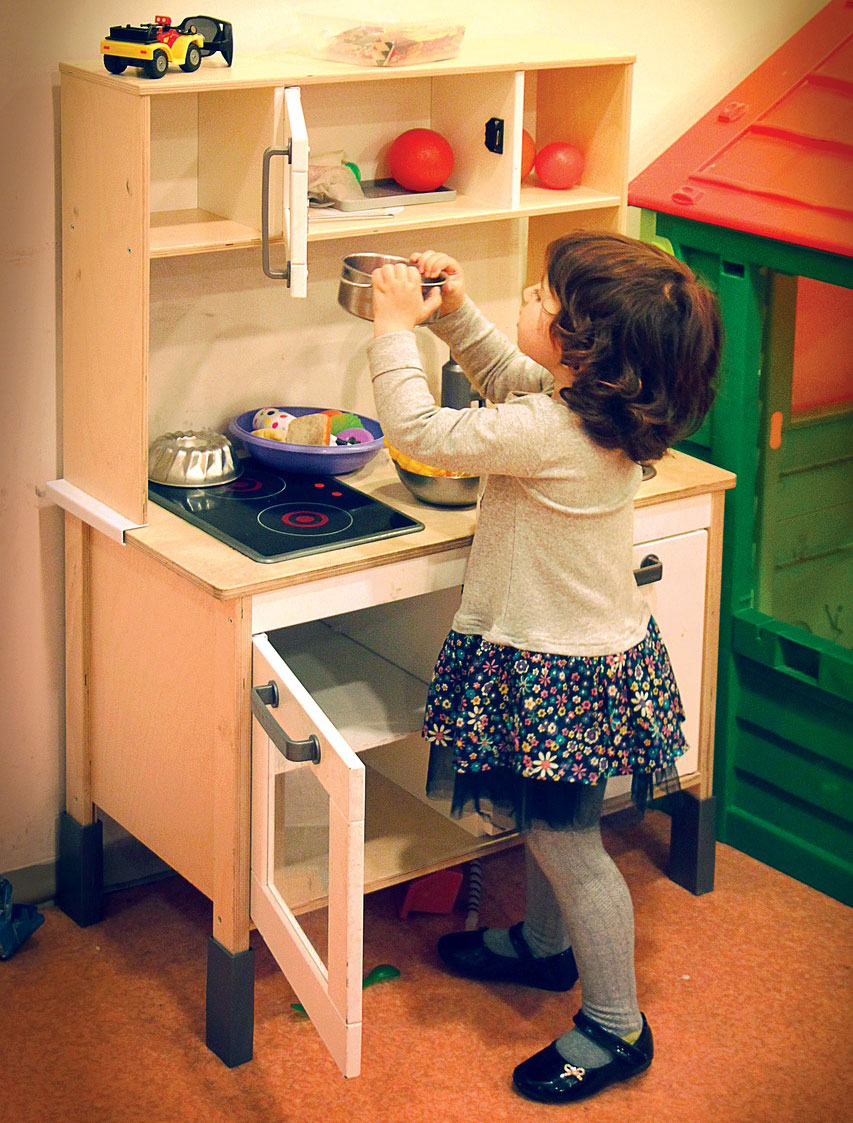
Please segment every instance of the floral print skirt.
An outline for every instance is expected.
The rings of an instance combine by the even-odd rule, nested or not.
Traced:
[[[655,787],[670,793],[679,786],[674,762],[687,748],[681,728],[684,711],[667,652],[653,618],[642,641],[625,652],[610,655],[576,657],[522,650],[451,630],[437,660],[425,710],[423,734],[430,746],[427,793],[437,798],[451,798],[454,815],[473,808],[496,823],[524,829],[535,823],[559,828],[573,825],[580,786],[604,783],[609,776],[632,774],[631,798],[642,813]]]

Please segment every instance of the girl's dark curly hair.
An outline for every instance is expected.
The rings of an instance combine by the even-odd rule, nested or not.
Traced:
[[[605,448],[621,448],[631,459],[641,463],[659,459],[674,442],[698,429],[713,401],[722,341],[722,326],[716,298],[687,265],[655,246],[616,234],[581,231],[557,239],[548,246],[546,269],[548,287],[561,306],[550,328],[565,365],[576,372],[572,385],[560,391],[565,401],[580,416],[589,435]]]

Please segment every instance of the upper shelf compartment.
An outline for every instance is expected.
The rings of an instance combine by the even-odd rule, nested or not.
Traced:
[[[447,137],[454,151],[454,170],[448,182],[457,192],[454,201],[405,206],[395,217],[316,219],[309,223],[308,241],[358,237],[383,232],[465,224],[519,217],[613,209],[623,205],[627,157],[626,139],[631,65],[621,62],[598,65],[409,76],[399,71],[381,81],[317,79],[300,86],[312,160],[337,153],[357,165],[364,180],[388,176],[387,152],[397,134],[415,126],[435,129]],[[193,91],[178,87],[150,100],[151,159],[150,182],[150,256],[164,257],[260,245],[261,162],[265,148],[286,142],[276,108],[274,86]],[[520,180],[522,126],[533,134],[539,147],[551,140],[566,140],[580,147],[587,159],[582,184],[568,191],[547,190],[533,176]],[[490,151],[485,142],[486,123],[494,117],[503,122],[502,152]],[[280,184],[271,184],[272,220],[280,213]],[[283,175],[283,161],[273,161],[274,174]]]
[[[260,245],[261,183],[263,152],[277,141],[278,126],[273,88],[172,94],[150,99],[150,256],[162,257]]]

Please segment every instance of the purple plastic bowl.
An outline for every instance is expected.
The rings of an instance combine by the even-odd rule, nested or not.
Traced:
[[[294,472],[339,475],[354,471],[364,466],[382,449],[384,443],[382,430],[377,420],[358,414],[364,428],[374,435],[375,440],[358,444],[339,446],[322,446],[291,444],[252,435],[251,423],[258,406],[239,415],[231,421],[228,427],[230,435],[240,442],[249,454],[268,467]],[[296,416],[322,411],[330,407],[317,406],[301,407],[284,405],[276,407]]]

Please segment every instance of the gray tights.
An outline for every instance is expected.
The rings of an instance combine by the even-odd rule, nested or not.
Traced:
[[[534,827],[526,837],[527,903],[523,936],[536,955],[555,954],[571,944],[578,968],[583,996],[583,1010],[589,1017],[621,1037],[640,1029],[642,1021],[637,1001],[634,967],[634,922],[632,900],[624,879],[602,844],[600,818],[605,784],[583,788],[575,827],[558,830]]]

